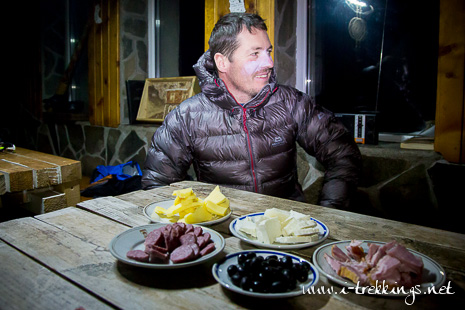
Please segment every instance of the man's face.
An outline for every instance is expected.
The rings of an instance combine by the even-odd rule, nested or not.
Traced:
[[[264,86],[268,84],[273,66],[273,61],[271,57],[272,46],[269,39],[266,31],[252,28],[252,34],[245,28],[242,29],[237,38],[239,46],[232,55],[230,60],[224,57],[225,66],[219,69],[219,75],[226,84],[230,92],[239,103],[246,103],[256,95]]]

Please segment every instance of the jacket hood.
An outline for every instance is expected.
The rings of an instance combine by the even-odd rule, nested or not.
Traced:
[[[234,98],[227,88],[224,82],[218,76],[214,66],[213,60],[211,56],[210,50],[207,50],[199,59],[197,63],[193,67],[199,80],[199,84],[202,91],[209,99],[211,101],[222,108],[230,110],[240,105]],[[250,107],[258,107],[267,101],[266,100],[275,90],[277,85],[276,82],[276,75],[273,67],[269,82],[257,95],[248,102],[243,105],[245,108]]]

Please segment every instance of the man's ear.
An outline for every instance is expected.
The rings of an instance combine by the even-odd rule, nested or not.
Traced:
[[[223,73],[228,71],[229,66],[229,59],[224,55],[220,53],[216,53],[214,56],[214,60],[218,71]]]

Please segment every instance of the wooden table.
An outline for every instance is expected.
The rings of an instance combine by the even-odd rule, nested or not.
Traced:
[[[32,217],[0,223],[0,309],[112,309],[240,309],[244,308],[279,309],[450,309],[465,302],[465,235],[377,218],[221,187],[223,193],[230,199],[233,216],[227,221],[211,227],[225,236],[226,244],[224,251],[217,257],[203,264],[183,269],[167,270],[151,270],[127,265],[116,260],[107,249],[113,237],[131,227],[149,224],[142,212],[144,206],[149,203],[173,198],[172,193],[174,189],[192,187],[199,198],[204,198],[215,186],[196,182],[180,182],[170,186],[144,191],[139,191],[119,196],[89,200],[72,207]],[[407,306],[403,297],[383,297],[365,294],[314,294],[279,300],[256,299],[231,292],[221,287],[214,279],[211,272],[212,265],[227,254],[246,249],[255,248],[230,235],[228,227],[232,219],[245,214],[261,211],[271,207],[305,212],[322,221],[330,227],[330,235],[325,244],[336,240],[363,239],[386,241],[395,240],[436,260],[446,271],[450,294],[433,294],[417,296],[412,306]],[[299,250],[293,250],[292,253],[310,260],[317,246]],[[321,276],[317,287],[334,288],[335,293],[342,288]]]
[[[0,153],[0,195],[2,195],[2,200],[8,202],[2,204],[15,205],[30,203],[35,204],[29,208],[35,213],[42,213],[55,210],[67,206],[74,206],[79,202],[80,192],[80,188],[79,184],[82,176],[80,161],[65,158],[53,155],[17,147],[14,152],[6,151]]]

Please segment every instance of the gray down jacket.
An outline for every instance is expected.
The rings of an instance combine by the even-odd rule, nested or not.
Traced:
[[[315,157],[325,168],[325,179],[319,204],[337,207],[347,207],[349,193],[356,187],[361,156],[357,146],[343,126],[336,119],[332,113],[315,104],[309,96],[293,88],[276,84],[274,73],[269,84],[262,89],[252,100],[242,106],[231,95],[222,80],[217,77],[213,69],[213,64],[207,51],[194,67],[197,74],[202,92],[186,100],[167,115],[161,127],[154,133],[143,170],[142,187],[148,189],[184,180],[192,162],[198,181],[205,182],[285,198],[304,201],[301,187],[298,182],[296,161],[297,157],[296,142],[309,154]]]

